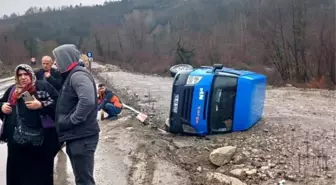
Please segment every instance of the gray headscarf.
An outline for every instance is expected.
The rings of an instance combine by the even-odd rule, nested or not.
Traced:
[[[36,81],[36,77],[34,72],[31,66],[30,66],[26,64],[22,64],[18,65],[15,69],[15,83],[18,84],[19,84],[19,80],[18,75],[17,76],[19,70],[22,69],[26,71],[31,74],[32,81],[32,85],[35,85]]]

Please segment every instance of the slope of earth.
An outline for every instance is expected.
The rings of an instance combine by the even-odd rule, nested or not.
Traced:
[[[247,184],[265,185],[273,184],[285,179],[288,184],[327,185],[336,184],[335,175],[336,149],[333,144],[336,140],[336,109],[335,91],[298,89],[293,87],[275,88],[269,88],[267,91],[264,118],[253,128],[245,132],[211,136],[203,138],[178,136],[166,133],[157,128],[163,128],[164,122],[168,116],[171,92],[172,79],[162,77],[128,73],[110,65],[104,66],[94,63],[93,70],[99,78],[109,85],[124,98],[125,102],[136,106],[150,115],[149,126],[137,125],[133,134],[148,141],[141,147],[148,149],[156,158],[166,160],[190,173],[188,177],[193,185],[214,184],[214,179],[224,184],[231,184],[224,179],[233,176]],[[213,150],[226,146],[231,146],[236,149],[226,165],[217,166],[210,163],[209,156]],[[216,175],[222,176],[220,178],[214,177]]]
[[[1,61],[0,62],[0,78],[3,78],[8,77],[13,75],[13,69],[10,68],[10,67],[3,65]]]

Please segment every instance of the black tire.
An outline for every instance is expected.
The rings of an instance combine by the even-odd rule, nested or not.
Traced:
[[[176,74],[182,71],[186,71],[193,70],[193,67],[191,65],[187,64],[179,64],[172,66],[170,69],[171,77],[175,77]]]
[[[182,130],[177,128],[173,126],[168,126],[166,123],[165,126],[165,130],[170,133],[175,134],[181,134],[181,132]],[[170,120],[166,120],[166,122],[168,121]]]

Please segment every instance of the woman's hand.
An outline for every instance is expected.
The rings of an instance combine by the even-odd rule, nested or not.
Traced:
[[[1,111],[6,114],[8,114],[12,113],[12,108],[9,103],[3,103],[3,105],[1,107]]]
[[[26,101],[25,103],[28,109],[32,110],[36,110],[42,108],[42,105],[40,101],[38,101],[33,95],[34,100],[32,101]]]

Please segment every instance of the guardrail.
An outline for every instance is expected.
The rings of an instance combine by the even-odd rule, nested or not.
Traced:
[[[5,90],[6,92],[7,87],[8,89],[13,83],[14,85],[14,77],[10,77],[8,78],[0,79],[0,98],[3,94]]]
[[[14,77],[7,77],[9,78],[0,79],[0,87],[2,83],[4,83],[14,80]]]

